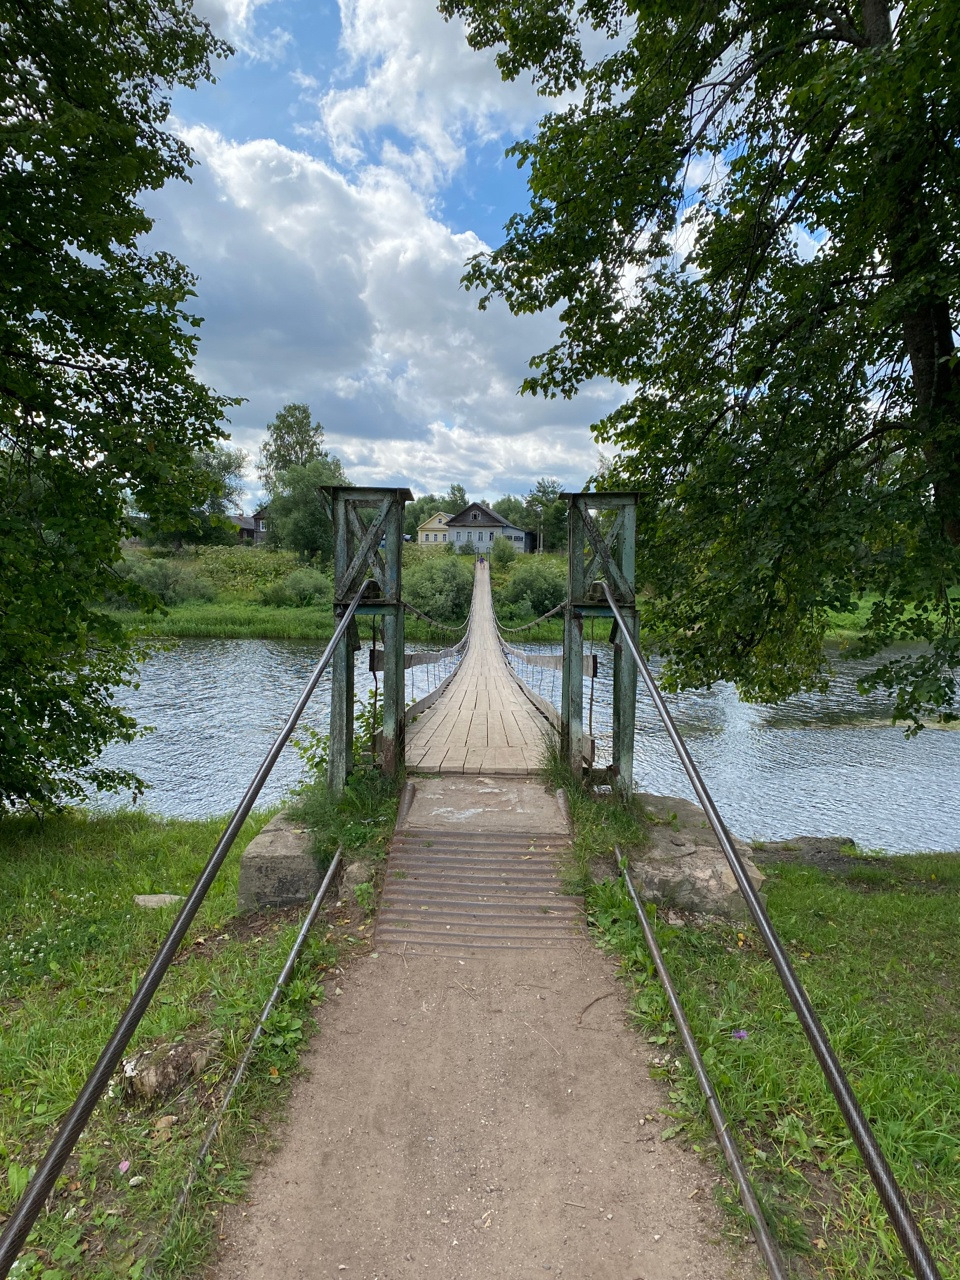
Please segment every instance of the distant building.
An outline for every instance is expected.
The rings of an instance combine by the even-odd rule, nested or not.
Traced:
[[[267,534],[267,508],[261,508],[249,517],[240,513],[235,515],[231,514],[226,517],[237,529],[238,539],[241,544],[259,544],[266,540]]]
[[[447,524],[452,518],[448,513],[438,512],[421,523],[418,527],[416,542],[421,545],[427,544],[440,546],[448,542]]]
[[[254,523],[255,543],[260,543],[266,540],[267,536],[267,531],[268,507],[266,508],[261,508],[254,512],[251,518]]]
[[[535,550],[535,535],[518,528],[490,509],[475,501],[454,516],[446,519],[447,538],[456,545],[472,544],[477,551],[488,551],[498,537],[509,542],[517,552],[527,552]]]

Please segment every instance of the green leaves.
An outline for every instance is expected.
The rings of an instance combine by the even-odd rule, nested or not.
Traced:
[[[516,313],[557,308],[562,328],[558,342],[533,357],[524,392],[571,397],[594,378],[623,386],[623,404],[593,429],[615,456],[600,484],[641,491],[638,568],[648,629],[668,655],[668,678],[677,686],[732,678],[746,695],[773,699],[820,681],[826,611],[868,592],[887,602],[884,626],[871,632],[877,646],[904,639],[930,646],[925,663],[882,668],[901,715],[916,725],[956,702],[953,603],[960,543],[960,368],[953,335],[960,288],[959,101],[952,81],[960,50],[960,15],[942,0],[912,0],[898,8],[894,35],[881,4],[847,11],[809,3],[773,7],[757,2],[691,6],[652,0],[629,6],[557,0],[511,9],[483,0],[447,0],[442,11],[463,15],[473,44],[498,48],[505,75],[529,71],[545,95],[576,89],[544,117],[534,137],[511,149],[528,171],[530,207],[510,220],[504,245],[469,262],[464,279],[484,300],[499,293]]]
[[[193,377],[196,321],[183,307],[195,284],[187,269],[165,253],[143,253],[139,241],[152,224],[136,201],[140,192],[186,174],[191,161],[184,143],[163,128],[169,110],[168,89],[211,77],[211,60],[228,52],[183,0],[74,0],[30,11],[0,0],[0,67],[7,87],[0,117],[0,410],[0,809],[25,803],[41,809],[83,796],[86,786],[114,788],[136,780],[92,764],[107,740],[132,737],[135,724],[114,706],[114,688],[131,678],[137,655],[120,626],[99,608],[118,584],[112,569],[129,526],[128,503],[160,523],[182,519],[209,495],[209,485],[193,466],[193,455],[216,440],[227,402]]]

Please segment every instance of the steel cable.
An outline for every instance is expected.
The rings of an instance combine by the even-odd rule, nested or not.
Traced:
[[[146,1012],[183,939],[283,749],[291,735],[356,612],[370,581],[366,580],[350,602],[318,664],[276,740],[267,753],[169,931],[66,1117],[61,1123],[47,1151],[0,1235],[0,1278],[7,1277],[28,1234],[119,1063],[123,1053]]]
[[[606,581],[601,584],[624,642],[633,659],[721,847],[803,1029],[914,1272],[920,1280],[941,1280],[940,1273],[916,1220],[864,1114],[807,993],[797,975],[712,798]]]

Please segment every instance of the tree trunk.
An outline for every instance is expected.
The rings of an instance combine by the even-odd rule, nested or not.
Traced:
[[[943,533],[953,545],[960,545],[960,364],[954,362],[955,348],[949,302],[933,292],[902,317],[903,345],[911,366],[915,417],[923,431],[924,455],[931,470],[931,483]],[[922,180],[903,190],[897,203],[898,215],[888,237],[893,276],[898,284],[919,276],[936,281],[941,275],[940,254],[933,235],[928,233],[930,219],[921,196]],[[870,46],[881,47],[892,41],[892,25],[888,0],[860,0],[865,36]]]

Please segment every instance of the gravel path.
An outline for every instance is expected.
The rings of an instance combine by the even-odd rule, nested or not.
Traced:
[[[627,1026],[625,1000],[612,963],[585,939],[560,952],[492,953],[472,958],[372,954],[352,964],[321,1012],[321,1030],[305,1058],[306,1075],[294,1086],[286,1125],[278,1128],[279,1149],[255,1173],[247,1201],[227,1211],[221,1260],[208,1273],[210,1280],[406,1280],[417,1276],[451,1280],[530,1280],[565,1276],[572,1280],[752,1280],[763,1272],[752,1245],[734,1249],[721,1239],[721,1217],[712,1200],[713,1170],[675,1142],[662,1141],[664,1089],[648,1077],[649,1046]]]

